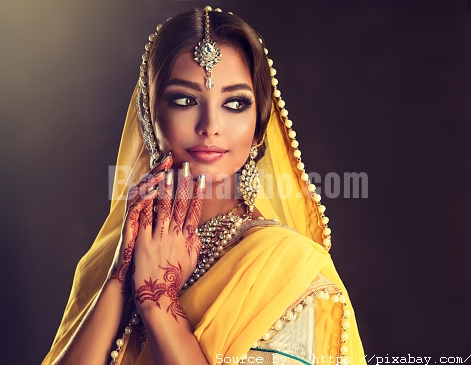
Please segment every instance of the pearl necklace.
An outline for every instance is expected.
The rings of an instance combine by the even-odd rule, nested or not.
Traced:
[[[234,214],[243,203],[238,203],[232,210],[225,214],[214,217],[207,221],[203,226],[198,229],[197,233],[200,238],[202,244],[196,267],[194,271],[188,280],[183,286],[183,289],[186,289],[200,279],[220,257],[220,253],[224,248],[232,239],[237,230],[242,224],[244,222],[251,219],[251,212],[247,212],[241,217]]]

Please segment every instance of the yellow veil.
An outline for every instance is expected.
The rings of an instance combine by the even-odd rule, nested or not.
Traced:
[[[267,218],[276,218],[282,225],[292,228],[300,234],[281,227],[266,229],[256,227],[249,231],[247,237],[212,267],[210,271],[182,295],[181,300],[205,354],[211,364],[216,363],[215,353],[220,353],[229,356],[243,356],[257,339],[280,317],[289,306],[306,294],[315,292],[313,281],[320,274],[336,285],[328,290],[331,295],[342,294],[341,304],[322,300],[322,317],[316,318],[320,329],[316,329],[316,337],[322,338],[326,353],[348,349],[342,353],[349,356],[352,363],[359,363],[364,355],[351,305],[347,339],[340,341],[345,325],[345,316],[341,306],[350,304],[345,290],[328,253],[330,246],[330,230],[327,226],[328,219],[323,214],[325,208],[319,203],[320,199],[304,170],[294,132],[274,77],[271,78],[274,86],[273,105],[267,131],[265,154],[257,164],[261,174],[261,190],[255,204],[258,210]],[[136,184],[149,168],[149,153],[144,144],[141,132],[136,100],[138,92],[136,87],[131,99],[122,135],[117,161],[110,212],[90,249],[80,261],[77,266],[69,299],[59,328],[50,351],[42,364],[51,364],[68,342],[99,292],[107,276],[120,235],[128,187]],[[151,364],[149,349],[145,346],[141,354],[128,355],[137,359],[133,364]],[[141,351],[130,347],[129,353]],[[266,283],[278,283],[275,287]]]

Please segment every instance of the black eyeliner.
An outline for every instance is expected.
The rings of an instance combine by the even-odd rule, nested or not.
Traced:
[[[195,104],[196,105],[198,105],[197,101],[197,97],[195,95],[187,93],[174,92],[174,93],[170,92],[170,93],[164,95],[164,99],[170,107],[181,108],[186,108],[194,105],[180,105],[175,103],[176,100],[186,98],[192,100]]]

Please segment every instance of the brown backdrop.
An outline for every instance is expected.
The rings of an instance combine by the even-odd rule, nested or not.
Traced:
[[[368,198],[324,198],[333,233],[332,255],[352,297],[367,355],[384,356],[430,356],[439,364],[439,356],[464,356],[471,355],[470,236],[471,107],[471,5],[464,1],[280,1],[216,0],[211,4],[242,16],[264,36],[278,72],[279,85],[298,134],[306,168],[325,177],[328,172],[365,172],[368,176]],[[2,181],[1,196],[1,342],[4,364],[39,364],[51,344],[67,300],[76,263],[91,244],[108,212],[108,166],[114,164],[128,102],[138,75],[140,59],[147,36],[156,25],[181,10],[208,4],[200,1],[138,1],[4,0],[0,6],[1,154]]]

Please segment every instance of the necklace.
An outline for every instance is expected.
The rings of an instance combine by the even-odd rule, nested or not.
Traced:
[[[202,244],[196,267],[194,271],[186,283],[184,284],[183,289],[187,288],[193,284],[207,272],[210,268],[216,262],[220,256],[220,252],[224,249],[225,245],[231,241],[236,231],[242,224],[244,222],[251,219],[251,212],[247,212],[243,215],[241,217],[235,214],[236,210],[243,204],[240,202],[232,209],[228,213],[214,217],[207,221],[203,226],[198,229],[197,233],[200,238]]]

